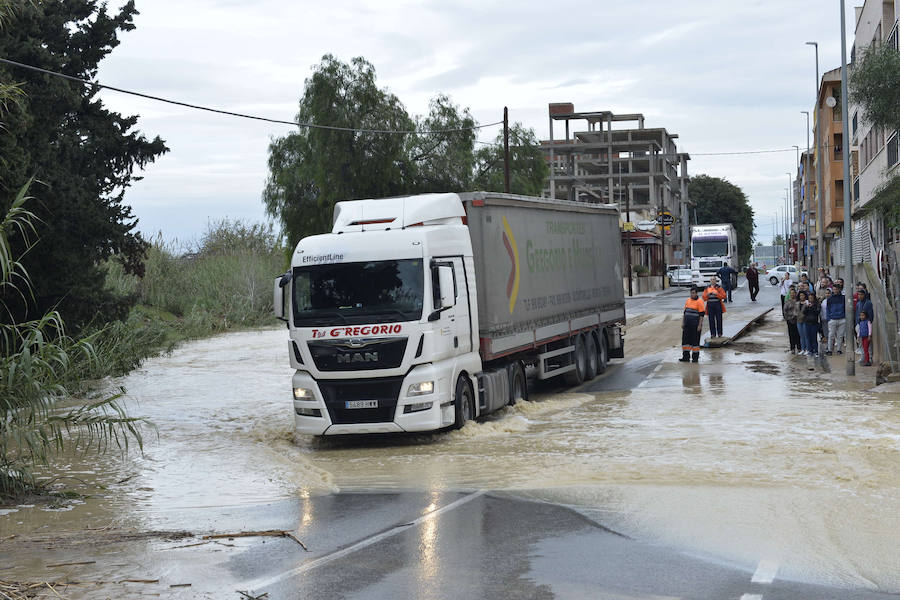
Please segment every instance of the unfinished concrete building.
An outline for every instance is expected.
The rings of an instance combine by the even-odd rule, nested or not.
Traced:
[[[643,114],[615,114],[609,111],[576,112],[572,103],[560,103],[549,106],[550,139],[541,142],[550,166],[550,177],[544,194],[549,197],[596,203],[615,203],[619,206],[623,228],[623,241],[632,245],[632,265],[638,264],[650,270],[650,275],[661,275],[668,264],[689,264],[689,211],[687,162],[689,154],[678,152],[675,140],[679,137],[663,128],[646,128]],[[652,222],[666,210],[678,220],[670,228],[654,227]]]

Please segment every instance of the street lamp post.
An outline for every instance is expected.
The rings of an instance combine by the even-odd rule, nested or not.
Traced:
[[[789,227],[789,240],[793,238],[794,234],[794,203],[795,199],[793,197],[793,177],[791,173],[786,173],[789,179],[788,181],[789,185],[788,191],[789,213],[788,211],[789,219],[788,217]],[[793,248],[793,242],[790,242],[788,247]],[[796,258],[793,254],[792,252],[792,258]]]
[[[785,188],[785,193],[783,213],[784,246],[785,260],[789,257],[788,247],[789,248],[788,240],[789,234],[789,188]]]
[[[842,247],[844,254],[845,268],[847,275],[846,283],[851,285],[854,280],[852,254],[851,210],[850,201],[850,143],[848,106],[849,102],[847,76],[846,27],[845,23],[846,17],[845,0],[840,0],[841,52],[841,111],[843,122],[843,188],[844,218]],[[845,336],[847,347],[847,356],[846,375],[851,376],[855,375],[855,340],[852,334]],[[847,315],[853,315],[852,294],[846,294],[846,309]]]
[[[805,183],[804,190],[802,195],[803,203],[805,207],[805,216],[804,220],[805,226],[804,253],[804,261],[808,258],[809,236],[809,223],[810,219],[809,204],[810,200],[809,195],[810,159],[810,151],[809,120],[810,116],[809,111],[801,111],[806,117],[807,122],[806,129],[807,148],[805,170],[803,179]],[[803,212],[801,206],[801,214]]]
[[[791,178],[791,185],[792,201],[791,205],[792,217],[792,233],[795,237],[797,250],[797,254],[796,258],[800,259],[800,247],[799,240],[800,230],[798,213],[800,208],[799,203],[798,193],[794,186],[794,182],[799,172],[800,158],[800,149],[798,145],[793,146],[796,153],[796,162],[794,166],[794,172]]]
[[[819,92],[820,78],[818,54],[818,46],[817,42],[806,42],[806,44],[814,46],[815,50],[816,77],[815,92],[815,119],[816,129],[817,183],[816,187],[817,209],[817,259],[819,267],[825,267],[824,242],[824,216],[823,201],[822,178],[822,165],[824,158],[821,153],[821,125],[819,111]]]

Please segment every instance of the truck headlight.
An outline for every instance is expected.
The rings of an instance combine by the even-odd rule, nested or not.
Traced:
[[[314,395],[312,390],[304,388],[293,388],[293,394],[295,399],[300,400],[314,400]]]
[[[434,381],[427,381],[409,385],[407,396],[416,396],[425,395],[433,393],[434,389]]]

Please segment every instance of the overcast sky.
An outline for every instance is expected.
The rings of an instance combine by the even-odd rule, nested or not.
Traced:
[[[839,0],[646,0],[492,1],[341,0],[288,2],[284,0],[137,0],[136,30],[121,35],[121,45],[102,63],[98,79],[103,83],[188,102],[292,121],[307,76],[326,52],[346,62],[361,55],[375,66],[379,84],[397,95],[412,115],[426,113],[429,98],[445,92],[483,123],[501,120],[503,105],[509,106],[510,118],[533,128],[542,140],[548,136],[547,104],[572,101],[577,111],[643,112],[647,127],[663,127],[679,135],[679,149],[693,154],[688,173],[724,177],[744,189],[756,213],[758,240],[770,243],[776,208],[783,206],[788,174],[795,169],[795,152],[709,158],[700,153],[766,150],[806,146],[804,110],[811,110],[816,86],[814,51],[805,41],[818,41],[822,73],[840,65]],[[105,91],[101,96],[111,109],[140,115],[139,128],[149,136],[160,135],[170,148],[126,195],[145,235],[184,242],[200,238],[208,223],[225,217],[259,222],[267,219],[261,202],[269,140],[290,131],[289,127],[204,113]],[[497,128],[480,130],[479,140],[493,140]],[[848,15],[848,34],[852,38],[854,20]]]

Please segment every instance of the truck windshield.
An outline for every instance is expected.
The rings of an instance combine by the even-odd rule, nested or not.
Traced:
[[[296,326],[378,323],[417,320],[421,318],[423,307],[424,273],[422,259],[409,259],[368,262],[342,263],[297,267],[293,271],[294,320]]]
[[[728,240],[726,236],[721,237],[711,237],[696,239],[692,240],[692,251],[694,257],[728,256]]]

